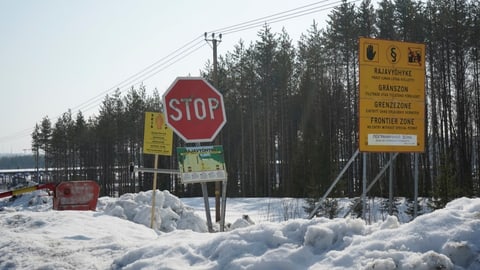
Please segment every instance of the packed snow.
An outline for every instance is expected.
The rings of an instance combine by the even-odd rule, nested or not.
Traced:
[[[150,228],[151,205],[152,191],[124,195],[117,198],[101,197],[97,205],[97,211],[52,211],[52,200],[45,191],[36,191],[16,198],[0,199],[0,269],[230,269],[264,269],[268,270],[315,269],[412,269],[420,270],[439,269],[480,269],[480,199],[461,198],[451,202],[443,209],[424,214],[409,222],[400,221],[394,216],[384,216],[371,223],[356,218],[323,218],[305,219],[306,213],[301,212],[303,200],[258,198],[228,198],[226,220],[228,224],[225,232],[208,233],[203,198],[188,198],[180,199],[166,191],[156,191],[155,219],[154,228]],[[212,218],[214,215],[214,201],[211,197]]]

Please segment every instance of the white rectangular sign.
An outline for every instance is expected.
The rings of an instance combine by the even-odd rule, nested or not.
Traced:
[[[374,145],[397,146],[416,146],[417,144],[417,136],[415,135],[397,134],[368,134],[368,144],[370,145]]]

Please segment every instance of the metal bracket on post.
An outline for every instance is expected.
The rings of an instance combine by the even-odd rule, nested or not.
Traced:
[[[353,162],[359,153],[359,149],[357,149],[353,155],[339,174],[330,187],[326,192],[322,198],[317,202],[317,204],[314,209],[310,214],[308,217],[308,219],[312,219],[318,209],[323,203],[323,202],[329,194],[333,189],[337,183]]]
[[[391,165],[398,155],[399,154],[397,151],[389,161],[376,176],[368,186],[366,190],[366,193],[368,193],[373,186],[380,178]],[[347,217],[353,209],[357,206],[359,202],[357,201],[344,216],[345,217]]]
[[[134,170],[134,172],[138,172],[153,173],[171,174],[179,174],[181,173],[177,170],[161,169],[148,168],[140,167],[135,167]]]

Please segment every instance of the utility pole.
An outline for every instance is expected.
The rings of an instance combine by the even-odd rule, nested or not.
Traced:
[[[217,49],[218,43],[220,43],[221,42],[222,34],[218,34],[218,40],[214,33],[211,33],[211,38],[208,38],[208,34],[209,33],[205,32],[204,37],[205,37],[205,41],[210,42],[212,42],[213,54],[213,81],[214,87],[218,87],[218,74],[217,53]],[[222,182],[218,181],[216,182],[215,183],[215,212],[216,222],[219,222],[221,220],[220,207],[220,198],[221,186]],[[218,136],[215,140],[215,144],[219,146],[220,142]]]

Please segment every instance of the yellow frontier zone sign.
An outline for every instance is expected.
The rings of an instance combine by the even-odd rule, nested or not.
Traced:
[[[359,45],[359,90],[359,150],[363,152],[424,152],[425,146],[425,45],[423,44],[364,38],[359,38]]]

